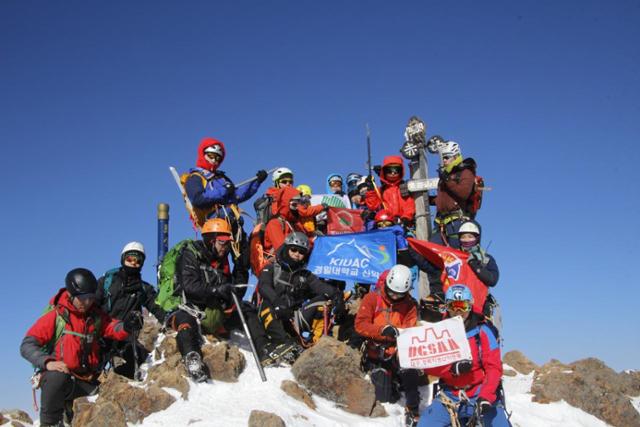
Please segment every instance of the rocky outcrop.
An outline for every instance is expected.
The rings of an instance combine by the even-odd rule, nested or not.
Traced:
[[[10,410],[3,410],[0,414],[0,424],[10,423],[6,425],[12,425],[17,427],[26,424],[33,424],[33,422],[29,415],[24,411],[17,409]]]
[[[503,362],[507,364],[520,373],[526,375],[539,368],[537,365],[527,358],[524,354],[516,350],[505,353],[503,357]]]
[[[268,412],[257,410],[253,410],[250,415],[248,423],[248,427],[285,427],[286,425],[284,421],[280,417],[275,414]]]
[[[246,361],[244,356],[235,345],[231,345],[225,342],[217,342],[219,343],[205,345],[202,349],[203,357],[203,361],[207,366],[212,379],[227,382],[237,382],[239,377],[246,365]]]
[[[300,401],[309,407],[310,409],[315,410],[316,406],[314,402],[310,393],[300,387],[296,382],[289,380],[284,380],[281,384],[281,389],[288,395],[296,400]]]
[[[364,416],[371,416],[375,403],[375,390],[373,385],[365,379],[360,367],[360,357],[359,353],[345,344],[325,335],[316,345],[303,353],[293,365],[292,372],[298,382],[313,393],[337,403],[338,406],[349,412]]]
[[[156,384],[152,384],[144,388],[133,385],[125,378],[111,372],[100,386],[100,394],[94,404],[84,400],[74,404],[75,411],[74,426],[78,427],[110,425],[126,425],[127,422],[138,423],[152,413],[164,410],[174,402],[175,398],[170,395]]]
[[[640,426],[640,415],[630,403],[629,396],[640,396],[640,377],[634,373],[617,373],[598,359],[588,358],[566,365],[556,360],[552,360],[536,370],[531,392],[534,396],[533,401],[541,403],[546,403],[564,400],[571,405],[585,411],[614,426],[626,427],[631,426]]]

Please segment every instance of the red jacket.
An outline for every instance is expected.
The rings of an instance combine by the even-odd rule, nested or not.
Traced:
[[[387,337],[381,335],[382,330],[385,326],[390,325],[400,328],[407,328],[416,326],[417,322],[417,308],[416,301],[408,294],[402,299],[396,302],[392,302],[386,295],[384,291],[385,283],[388,271],[384,271],[380,276],[376,285],[376,289],[366,294],[361,303],[360,307],[356,316],[354,325],[356,332],[360,335],[378,343],[391,344],[385,351],[385,356],[391,356],[396,353],[395,339]],[[370,356],[374,357],[372,347],[369,352]],[[371,343],[373,348],[375,343]]]
[[[22,354],[35,365],[44,369],[48,361],[63,361],[71,372],[83,377],[96,373],[100,363],[100,353],[99,338],[103,337],[120,341],[127,338],[128,334],[123,328],[122,322],[116,319],[112,319],[95,304],[87,313],[80,313],[73,305],[68,293],[63,287],[49,302],[53,305],[57,301],[56,309],[41,316],[27,332],[23,343],[31,338],[35,341],[40,348],[34,349],[41,354]],[[82,367],[83,352],[82,340],[80,336],[64,332],[49,355],[45,354],[40,350],[54,339],[55,333],[57,316],[67,317],[68,322],[65,326],[65,330],[89,337],[86,352],[86,368]],[[95,323],[99,323],[99,329],[97,332]]]
[[[300,192],[294,188],[290,187],[284,187],[279,191],[276,201],[278,208],[278,215],[270,220],[265,227],[264,242],[264,251],[269,252],[273,249],[273,254],[283,244],[286,236],[294,231],[306,232],[298,216],[293,213],[289,207],[289,203],[295,196],[299,196]]]
[[[496,392],[502,378],[502,364],[499,344],[494,334],[488,326],[483,323],[466,332],[472,356],[472,368],[470,372],[455,377],[450,371],[452,364],[433,368],[425,369],[426,374],[439,377],[441,383],[445,385],[445,392],[450,393],[457,397],[460,389],[464,389],[468,397],[481,397],[494,404],[496,397]]]
[[[415,215],[415,202],[411,196],[404,198],[401,195],[399,185],[403,182],[404,170],[403,159],[399,156],[388,156],[384,158],[380,179],[382,183],[379,196],[377,191],[373,190],[366,193],[365,199],[365,203],[370,211],[374,212],[384,208],[394,217],[398,217],[413,222]],[[384,172],[384,167],[392,164],[398,164],[402,167],[402,171],[398,180],[394,182],[389,181]]]

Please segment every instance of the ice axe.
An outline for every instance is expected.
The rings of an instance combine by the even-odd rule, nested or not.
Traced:
[[[236,184],[235,187],[237,189],[243,185],[252,182],[257,179],[257,176],[254,176],[250,178],[240,182],[241,183]],[[272,168],[268,170],[267,169],[267,174],[270,174],[274,172],[277,168]]]
[[[267,380],[265,373],[256,350],[255,345],[247,324],[246,320],[242,311],[242,308],[237,296],[234,292],[231,292],[231,295],[235,304],[245,332],[249,341],[252,353],[254,357],[261,378],[263,382],[266,382]],[[235,287],[250,286],[248,285],[233,285]]]

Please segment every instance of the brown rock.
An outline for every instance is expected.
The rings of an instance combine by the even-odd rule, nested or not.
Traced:
[[[12,427],[25,427],[24,424],[21,423],[17,421],[13,420],[8,424]]]
[[[375,390],[373,385],[368,381],[364,379],[364,375],[360,369],[360,357],[359,353],[345,344],[333,338],[325,336],[320,339],[316,345],[303,353],[293,365],[292,372],[297,381],[313,393],[335,402],[349,412],[364,416],[371,415],[375,402]]]
[[[143,328],[138,336],[138,340],[148,352],[154,351],[156,340],[160,332],[161,325],[155,318],[153,315],[149,314],[144,318],[144,323]]]
[[[4,423],[8,422],[8,419],[4,417],[2,413],[0,413],[0,425],[4,424]]]
[[[513,377],[517,376],[518,373],[516,371],[508,369],[504,369],[506,370],[503,370],[503,376]]]
[[[80,414],[75,414],[73,420],[72,427],[126,427],[125,415],[122,409],[118,403],[111,401],[98,399],[98,401],[90,406]]]
[[[79,397],[73,401],[73,406],[74,420],[73,418],[74,423],[79,419],[84,417],[84,412],[90,412],[95,404],[89,401],[88,397]]]
[[[316,406],[314,402],[310,393],[303,389],[296,383],[290,380],[284,380],[281,384],[281,389],[287,394],[293,398],[304,403],[313,410],[315,410]]]
[[[532,385],[531,392],[534,396],[532,400],[541,403],[546,403],[564,400],[571,405],[581,409],[614,426],[640,426],[640,415],[630,403],[628,395],[640,385],[634,381],[633,377],[626,374],[618,374],[599,360],[591,358],[582,360],[566,365],[554,360],[542,366],[535,377]]]
[[[237,346],[229,344],[225,342],[221,342],[214,344],[207,344],[202,347],[203,361],[207,366],[212,379],[227,382],[237,382],[239,376],[245,368],[246,362],[244,355],[239,350]]]
[[[273,413],[257,410],[253,410],[250,415],[248,423],[248,427],[286,427],[285,423],[282,418]]]
[[[171,333],[166,335],[164,339],[161,343],[157,348],[164,357],[167,358],[172,355],[180,354],[178,350],[176,338],[176,333]]]
[[[188,399],[189,383],[185,377],[186,373],[182,365],[180,370],[178,367],[181,358],[177,358],[177,365],[174,364],[174,360],[167,359],[162,364],[156,365],[150,368],[145,382],[148,384],[154,383],[159,387],[167,387],[177,389],[181,394],[183,399]],[[175,354],[173,357],[175,360]]]
[[[33,422],[29,415],[24,411],[17,409],[13,409],[11,410],[7,410],[3,412],[3,415],[7,418],[8,418],[12,420],[18,421],[29,424],[33,424]]]
[[[109,377],[108,381],[101,386],[100,392],[96,405],[106,401],[117,403],[124,413],[124,418],[129,422],[138,423],[152,413],[164,410],[174,402],[174,398],[155,384],[151,384],[145,391],[145,389],[133,386],[127,382],[120,379],[124,378],[114,374]],[[96,412],[94,408],[91,412]],[[91,420],[95,417],[92,415]]]
[[[507,364],[516,370],[516,371],[526,375],[533,371],[538,369],[538,366],[530,360],[522,353],[516,350],[505,353],[503,357],[503,362]]]

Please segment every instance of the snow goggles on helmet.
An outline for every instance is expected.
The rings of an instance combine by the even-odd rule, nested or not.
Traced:
[[[393,225],[395,224],[391,221],[387,220],[383,220],[376,223],[376,227],[379,228],[385,228]]]
[[[384,167],[383,170],[386,173],[395,173],[400,174],[402,170],[402,167],[400,166],[387,166],[389,167]]]
[[[303,256],[307,254],[307,250],[303,248],[295,246],[288,247],[290,252],[302,254]]]
[[[447,310],[454,311],[462,311],[466,312],[471,310],[472,305],[470,301],[460,300],[451,300],[453,301],[448,301],[446,304]]]

